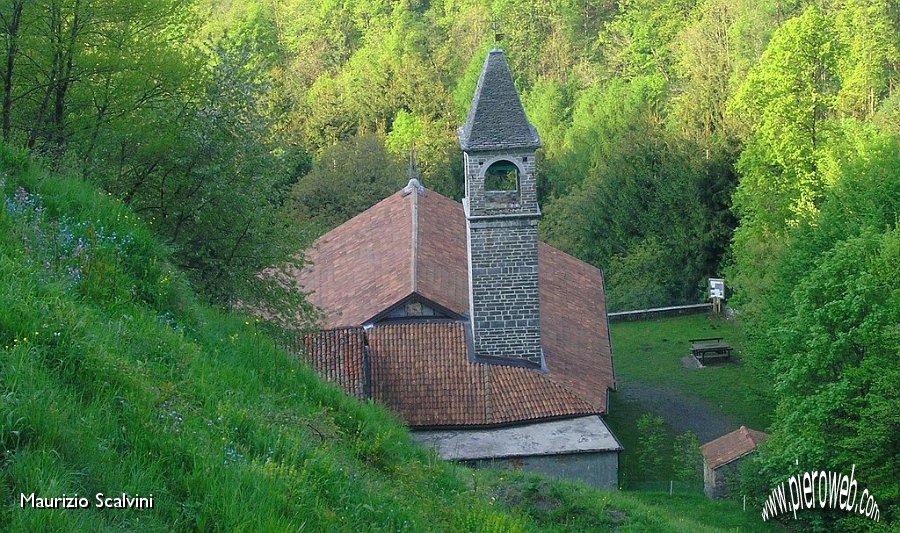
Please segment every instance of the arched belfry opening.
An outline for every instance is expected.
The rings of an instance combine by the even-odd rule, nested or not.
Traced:
[[[486,192],[505,192],[518,191],[519,187],[519,169],[513,162],[506,160],[498,160],[490,165],[485,171],[484,176],[484,185]]]

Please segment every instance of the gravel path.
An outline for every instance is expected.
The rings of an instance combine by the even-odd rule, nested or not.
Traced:
[[[670,427],[678,434],[688,431],[695,432],[701,444],[708,442],[740,427],[739,423],[733,417],[718,415],[714,405],[704,400],[691,398],[670,388],[649,385],[639,382],[619,380],[617,395],[624,401],[641,405],[644,409],[661,416]]]

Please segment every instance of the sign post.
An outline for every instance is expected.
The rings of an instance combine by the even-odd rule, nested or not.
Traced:
[[[716,278],[709,278],[709,296],[713,302],[713,309],[716,314],[720,314],[722,311],[722,302],[725,296],[725,284],[724,279]]]

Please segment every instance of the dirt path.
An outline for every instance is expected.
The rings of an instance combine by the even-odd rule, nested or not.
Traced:
[[[639,405],[644,409],[662,417],[669,426],[678,434],[688,431],[695,432],[701,444],[708,442],[726,433],[739,428],[740,424],[732,417],[717,414],[716,406],[707,401],[690,397],[669,388],[620,379],[617,394],[622,401]]]

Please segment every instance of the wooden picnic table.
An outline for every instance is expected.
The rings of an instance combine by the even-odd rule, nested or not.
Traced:
[[[731,358],[732,347],[720,337],[714,338],[708,338],[690,339],[691,347],[691,353],[701,364],[705,364],[707,358],[713,361]]]

